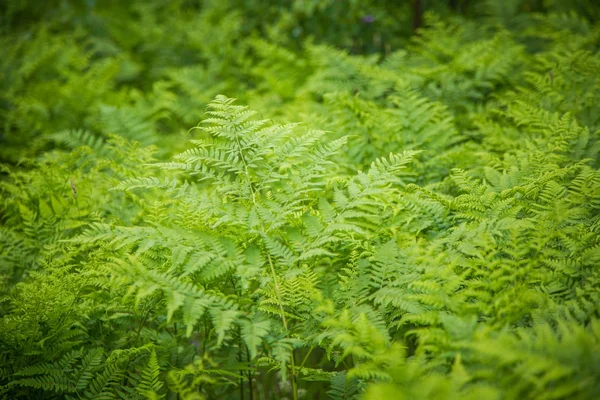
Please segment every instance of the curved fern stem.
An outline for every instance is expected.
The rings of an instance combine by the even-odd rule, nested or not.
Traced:
[[[282,300],[280,287],[277,278],[277,276],[271,256],[268,251],[266,252],[269,264],[271,276],[274,282],[275,292],[279,306],[280,314],[286,335],[288,335],[289,331]],[[258,206],[256,202],[256,192],[249,175],[248,166],[244,156],[238,134],[236,131],[235,139],[239,150],[240,158],[244,168],[244,173],[252,195],[253,208],[257,214],[259,213]],[[292,372],[291,377],[293,400],[298,400],[295,364],[294,357],[294,350],[293,348],[290,360],[291,368]],[[263,235],[266,235],[266,229],[261,218],[259,223]]]
[[[281,297],[279,285],[274,267],[271,256],[267,251],[267,255],[269,263],[271,274],[274,281],[275,291],[279,305],[282,322],[287,335],[288,331],[289,332]],[[291,378],[293,397],[294,400],[297,400],[297,389],[296,376],[294,356],[294,351],[292,348],[292,352],[290,360],[292,373]],[[264,233],[264,226],[263,231]]]

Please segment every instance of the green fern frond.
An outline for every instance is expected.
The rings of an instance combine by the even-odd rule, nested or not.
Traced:
[[[160,372],[160,368],[155,351],[152,351],[147,364],[141,374],[141,379],[136,389],[141,395],[149,399],[159,399],[164,397],[163,395],[159,395],[157,392],[161,390],[163,383],[159,378]]]

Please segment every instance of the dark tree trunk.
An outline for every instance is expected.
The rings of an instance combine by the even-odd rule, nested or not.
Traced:
[[[422,0],[414,0],[413,7],[413,31],[416,31],[421,26],[422,22]]]

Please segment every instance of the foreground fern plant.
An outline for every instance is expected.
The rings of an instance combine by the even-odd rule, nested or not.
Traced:
[[[332,271],[344,264],[344,248],[359,245],[361,238],[369,238],[383,220],[381,216],[386,198],[393,194],[391,185],[398,182],[398,174],[411,157],[410,153],[376,161],[368,173],[350,179],[335,192],[333,206],[327,201],[325,190],[333,173],[331,158],[346,141],[342,138],[324,145],[320,140],[325,132],[310,130],[301,131],[297,124],[275,125],[266,120],[253,118],[256,113],[226,97],[218,96],[209,106],[208,116],[200,127],[201,137],[191,141],[194,147],[174,157],[172,162],[155,164],[155,168],[176,174],[164,180],[137,178],[126,181],[117,186],[118,190],[132,191],[142,188],[155,191],[166,190],[174,198],[138,227],[118,227],[97,224],[74,242],[79,244],[104,243],[102,253],[112,255],[102,268],[116,284],[128,287],[127,295],[135,295],[136,306],[152,299],[159,301],[165,311],[167,326],[184,325],[185,331],[180,337],[201,337],[204,359],[223,358],[232,353],[243,368],[238,371],[243,389],[245,379],[252,394],[253,375],[263,368],[279,370],[283,381],[289,376],[292,396],[296,399],[298,375],[320,373],[297,363],[297,354],[306,357],[318,342],[310,343],[321,320],[313,313],[323,298],[318,276],[328,269]],[[160,309],[154,308],[152,312],[160,316]],[[122,255],[115,261],[114,252]]]

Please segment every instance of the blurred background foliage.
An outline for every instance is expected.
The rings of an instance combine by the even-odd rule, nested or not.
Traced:
[[[433,66],[448,64],[452,60],[464,64],[491,47],[474,48],[466,55],[461,44],[495,37],[495,46],[508,46],[515,40],[532,54],[547,50],[553,33],[565,30],[585,35],[600,16],[594,0],[448,0],[387,1],[383,0],[207,0],[203,1],[183,0],[122,1],[112,0],[11,0],[0,4],[1,59],[0,64],[0,161],[15,163],[23,155],[33,155],[52,147],[50,135],[69,129],[88,131],[99,137],[113,132],[148,144],[169,142],[168,135],[186,130],[196,122],[207,101],[219,92],[245,100],[251,98],[253,93],[268,91],[284,102],[298,95],[298,90],[327,59],[329,53],[365,56],[371,65],[400,63],[403,49],[418,50],[420,57],[413,57],[408,65],[431,64],[431,73],[421,78],[429,81],[425,89],[431,97],[453,96],[452,92],[436,93],[435,79],[459,79],[435,73]],[[435,40],[435,46],[426,55],[420,47]],[[482,88],[477,88],[465,102],[480,94]],[[332,65],[335,74],[344,66]],[[460,108],[460,99],[451,99]],[[469,66],[461,67],[467,74]]]

